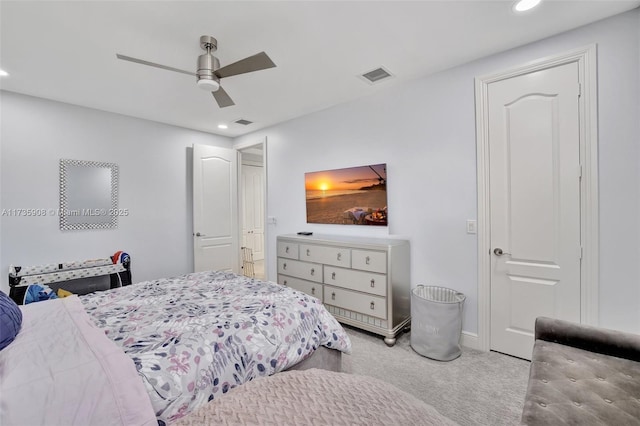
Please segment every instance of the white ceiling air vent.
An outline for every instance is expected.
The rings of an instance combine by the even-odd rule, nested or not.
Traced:
[[[377,83],[393,76],[390,72],[383,67],[380,67],[365,73],[359,76],[368,82],[372,84]]]
[[[254,122],[244,119],[239,119],[235,121],[235,123],[243,125],[245,125],[245,126],[253,123]]]

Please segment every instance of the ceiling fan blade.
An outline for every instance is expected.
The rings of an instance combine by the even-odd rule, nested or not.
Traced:
[[[214,72],[217,77],[220,78],[228,77],[240,74],[271,68],[276,66],[265,52],[261,52],[223,67]]]
[[[116,54],[117,58],[123,60],[132,62],[140,64],[154,67],[171,71],[185,74],[193,76],[196,76],[196,74],[192,72],[179,69],[172,67],[159,64],[139,59],[119,54]]]
[[[212,94],[220,108],[230,107],[229,106],[235,105],[234,101],[232,100],[225,90],[221,87],[217,90],[218,91],[212,92]]]

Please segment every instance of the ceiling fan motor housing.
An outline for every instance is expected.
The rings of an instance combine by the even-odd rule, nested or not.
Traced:
[[[210,53],[217,50],[217,40],[210,36],[202,36],[200,39],[200,46],[208,52],[198,57],[197,72],[197,78],[198,86],[209,91],[216,91],[219,87],[219,78],[214,73],[214,71],[220,68],[219,60]]]

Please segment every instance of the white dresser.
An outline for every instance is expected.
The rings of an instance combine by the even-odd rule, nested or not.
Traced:
[[[329,311],[341,322],[384,336],[385,343],[390,346],[395,345],[396,335],[410,322],[410,253],[408,240],[321,235],[306,236],[294,235],[277,236],[278,283],[306,293],[322,300]]]

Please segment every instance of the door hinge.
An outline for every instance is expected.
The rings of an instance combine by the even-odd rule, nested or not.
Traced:
[[[583,166],[580,164],[578,168],[578,175],[579,179],[581,179],[583,175]]]
[[[579,252],[579,258],[582,259],[583,257],[583,247],[581,246],[578,248],[580,249]]]
[[[582,93],[582,85],[580,82],[578,85],[578,97],[581,97]]]

